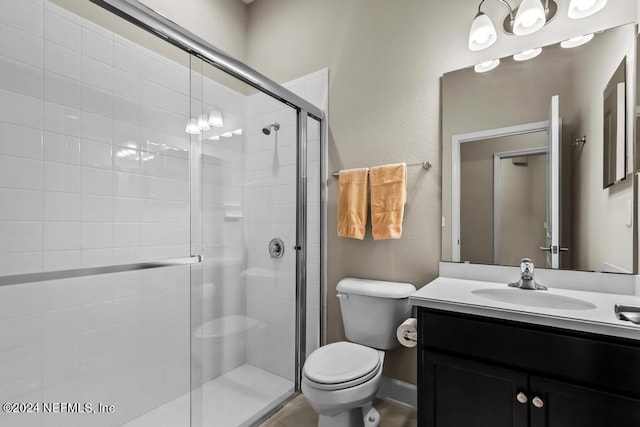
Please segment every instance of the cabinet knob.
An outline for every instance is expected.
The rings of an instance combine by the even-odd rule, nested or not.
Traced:
[[[541,408],[544,406],[544,402],[543,401],[540,397],[536,396],[532,399],[532,404],[537,408]]]
[[[528,398],[526,394],[522,392],[519,392],[516,397],[517,401],[522,404],[526,404],[528,402]]]

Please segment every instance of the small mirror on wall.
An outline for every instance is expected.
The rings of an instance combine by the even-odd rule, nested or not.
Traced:
[[[626,166],[627,161],[626,142],[626,91],[625,87],[626,71],[626,56],[620,64],[609,81],[603,93],[603,188],[607,188],[620,181],[625,179],[627,173]]]

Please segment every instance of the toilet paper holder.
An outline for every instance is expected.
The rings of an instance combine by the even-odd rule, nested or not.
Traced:
[[[414,347],[418,344],[418,340],[417,319],[412,317],[406,319],[403,323],[398,326],[396,330],[396,336],[400,344],[405,347]]]
[[[404,338],[411,341],[417,342],[417,332],[403,331],[402,334],[403,338]]]

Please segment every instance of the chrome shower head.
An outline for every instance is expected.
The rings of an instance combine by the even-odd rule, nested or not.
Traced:
[[[262,131],[265,135],[270,135],[271,133],[271,129],[273,129],[277,132],[280,128],[280,124],[277,122],[275,122],[263,128]]]

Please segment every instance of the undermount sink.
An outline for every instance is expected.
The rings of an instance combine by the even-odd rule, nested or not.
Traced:
[[[584,300],[565,296],[547,293],[545,291],[514,289],[499,289],[489,288],[487,289],[481,289],[473,290],[471,294],[496,301],[528,306],[554,309],[575,310],[589,310],[597,307],[593,304]]]

